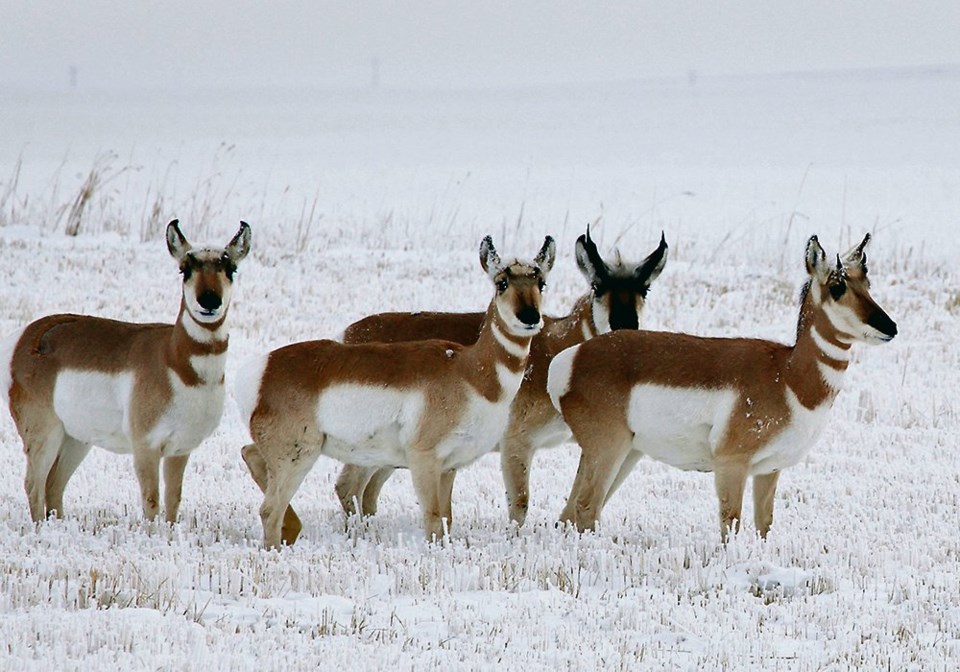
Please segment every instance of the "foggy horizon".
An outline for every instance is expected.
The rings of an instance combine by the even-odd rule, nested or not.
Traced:
[[[285,87],[371,89],[486,88],[611,82],[661,78],[949,67],[960,64],[960,46],[954,37],[960,25],[960,5],[941,0],[917,7],[888,2],[831,3],[825,0],[801,4],[753,1],[728,7],[704,6],[694,2],[619,4],[601,7],[537,2],[518,5],[499,1],[476,6],[463,3],[423,2],[415,6],[302,3],[266,6],[251,2],[194,4],[180,1],[150,7],[88,0],[64,5],[21,3],[5,8],[4,40],[0,41],[0,86],[43,89],[169,89]]]

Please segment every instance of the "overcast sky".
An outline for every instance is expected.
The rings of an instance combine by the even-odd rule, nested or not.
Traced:
[[[0,0],[0,86],[66,87],[73,66],[78,85],[91,88],[295,85],[369,87],[377,61],[383,87],[465,87],[618,80],[649,76],[686,76],[691,70],[703,75],[953,64],[960,63],[960,1],[890,2],[886,0],[754,0],[633,2],[629,3],[514,1],[443,2],[436,0],[413,2],[317,1],[171,0],[161,2],[102,0]]]

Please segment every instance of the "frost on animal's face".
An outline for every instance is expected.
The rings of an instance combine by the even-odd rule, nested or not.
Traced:
[[[210,247],[199,249],[193,247],[183,235],[179,228],[178,221],[174,220],[167,227],[167,243],[169,252],[178,262],[183,281],[183,298],[188,312],[198,323],[213,324],[222,320],[229,306],[234,278],[238,264],[248,253],[250,248],[250,227],[243,221],[237,233],[225,248]]]
[[[835,263],[829,264],[826,256],[815,235],[808,242],[805,258],[808,272],[811,277],[809,290],[814,301],[823,304],[823,309],[831,323],[841,334],[850,339],[872,344],[882,343],[893,339],[897,333],[897,325],[871,296],[867,272],[865,248],[871,239],[868,233],[862,241],[843,256],[837,255]]]

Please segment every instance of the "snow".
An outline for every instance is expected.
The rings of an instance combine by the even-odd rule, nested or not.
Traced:
[[[955,229],[960,203],[959,71],[943,69],[805,76],[666,80],[476,92],[296,92],[199,94],[190,100],[127,94],[8,92],[3,99],[5,133],[0,138],[0,335],[47,313],[73,311],[135,321],[173,321],[179,304],[178,274],[162,242],[163,225],[176,216],[189,240],[228,240],[240,219],[252,223],[252,251],[240,265],[229,317],[228,400],[220,428],[194,452],[186,474],[179,524],[144,523],[130,459],[93,450],[65,491],[66,518],[31,526],[22,484],[25,460],[12,420],[0,415],[0,662],[7,669],[434,669],[847,669],[947,670],[960,655],[960,480],[956,450],[960,427],[960,306]],[[599,531],[582,535],[554,526],[577,468],[575,445],[539,452],[532,468],[530,513],[523,529],[509,525],[497,454],[487,455],[458,475],[454,493],[454,532],[444,544],[425,544],[409,474],[400,471],[385,487],[376,517],[345,520],[333,490],[339,463],[321,458],[293,500],[305,524],[299,543],[278,553],[261,550],[260,495],[239,455],[247,437],[231,390],[241,361],[294,340],[334,336],[362,315],[389,310],[482,310],[491,296],[476,253],[487,232],[507,256],[529,256],[549,233],[559,245],[544,310],[561,315],[585,288],[573,258],[573,243],[587,222],[604,256],[618,245],[628,259],[646,254],[664,229],[671,257],[645,304],[645,327],[792,340],[805,241],[814,232],[831,256],[873,232],[869,263],[874,297],[901,328],[891,344],[855,348],[844,385],[818,444],[780,479],[773,529],[764,543],[755,538],[748,508],[743,533],[721,546],[712,477],[642,460],[606,508]],[[73,237],[65,236],[65,209],[99,160],[107,167]]]

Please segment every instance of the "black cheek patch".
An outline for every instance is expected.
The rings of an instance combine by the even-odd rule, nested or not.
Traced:
[[[830,286],[829,290],[832,297],[835,301],[839,300],[845,293],[847,288],[845,283],[841,282]]]

